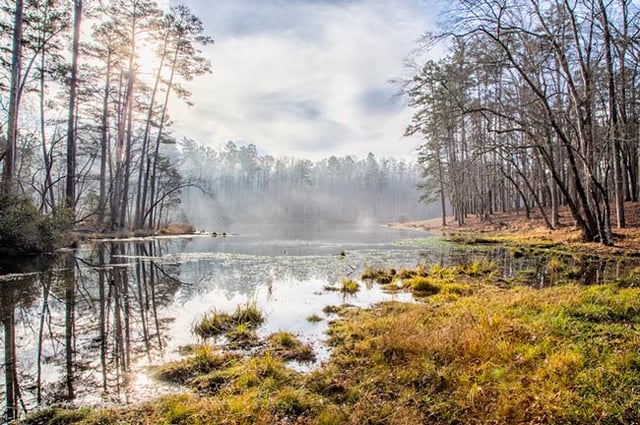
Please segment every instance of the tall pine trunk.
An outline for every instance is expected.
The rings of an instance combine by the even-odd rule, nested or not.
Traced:
[[[24,5],[23,0],[16,0],[15,15],[13,33],[11,74],[9,103],[8,110],[8,122],[6,143],[4,155],[3,184],[3,191],[5,194],[13,191],[15,167],[15,158],[17,135],[19,104],[19,95],[22,61],[22,47],[23,17]]]
[[[66,192],[65,190],[66,203],[71,215],[75,220],[76,194],[76,152],[77,148],[76,131],[76,109],[78,78],[77,79],[81,22],[82,14],[82,0],[74,0],[74,27],[72,47],[72,54],[68,118],[67,141],[67,151],[66,168],[67,172],[66,181]]]
[[[134,222],[136,228],[140,228],[144,227],[144,212],[146,205],[146,200],[149,172],[149,162],[147,159],[148,155],[152,117],[156,97],[161,79],[161,74],[167,54],[167,50],[169,30],[165,37],[159,67],[155,79],[148,110],[143,137],[143,143],[141,151],[140,163],[138,173],[137,190],[135,216]]]
[[[162,138],[162,133],[167,111],[169,98],[172,88],[177,64],[178,52],[178,47],[177,47],[173,58],[170,75],[167,85],[167,90],[166,92],[158,130],[152,163],[151,175],[150,202],[149,201],[150,206],[148,212],[149,221],[148,222],[150,228],[154,228],[154,218],[156,198],[157,182],[157,170],[159,155],[159,150]],[[179,46],[179,42],[177,42],[175,46]]]

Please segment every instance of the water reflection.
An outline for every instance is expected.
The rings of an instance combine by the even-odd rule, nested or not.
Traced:
[[[4,334],[4,397],[6,401],[4,420],[11,421],[20,412],[42,404],[78,402],[96,404],[107,402],[128,402],[127,390],[132,384],[132,367],[137,358],[145,356],[150,360],[162,352],[162,320],[158,313],[158,304],[172,299],[180,283],[170,277],[175,266],[158,264],[143,258],[162,254],[160,245],[153,242],[138,244],[98,244],[79,252],[64,252],[51,259],[44,267],[29,265],[30,274],[5,274],[0,282],[0,311]],[[132,263],[126,257],[137,257]]]
[[[179,346],[197,342],[190,330],[195,320],[210,309],[230,310],[252,298],[267,315],[267,322],[258,330],[261,337],[277,331],[295,332],[313,346],[320,362],[327,360],[328,352],[322,341],[329,321],[311,323],[305,319],[312,314],[327,318],[322,312],[323,306],[345,303],[366,306],[387,299],[411,300],[409,294],[385,294],[378,285],[366,286],[354,297],[345,300],[343,294],[324,290],[325,285],[336,285],[342,276],[358,277],[365,266],[411,267],[423,261],[447,264],[473,261],[483,257],[495,262],[503,272],[504,280],[525,274],[535,286],[546,286],[559,277],[549,265],[549,256],[518,257],[504,248],[485,251],[456,249],[435,238],[424,241],[393,244],[396,240],[417,238],[418,233],[381,228],[362,230],[335,229],[263,235],[256,231],[224,238],[201,237],[97,243],[19,265],[0,265],[0,315],[5,368],[0,370],[5,385],[0,388],[0,396],[5,399],[4,419],[10,421],[23,412],[40,406],[61,403],[98,406],[134,402],[175,389],[153,382],[147,375],[147,366],[165,362],[179,356]],[[565,257],[566,268],[589,284],[616,277],[621,271],[619,264]]]
[[[398,261],[414,265],[418,259],[417,250],[392,246],[392,242],[406,234],[379,229],[383,237],[368,236],[358,242],[292,239],[279,242],[254,234],[224,238],[163,239],[132,241],[124,243],[107,242],[84,245],[79,250],[62,252],[56,256],[16,265],[0,265],[0,315],[5,368],[0,371],[5,385],[0,388],[0,397],[5,399],[4,420],[11,421],[23,412],[54,403],[96,406],[134,402],[172,389],[149,380],[146,373],[149,365],[158,364],[178,356],[178,345],[197,342],[190,330],[197,317],[212,308],[232,308],[250,298],[255,298],[271,318],[260,331],[264,334],[283,329],[303,332],[320,348],[325,324],[311,326],[305,319],[311,309],[320,311],[323,305],[343,302],[336,294],[323,292],[323,287],[356,270],[354,263]],[[367,305],[390,297],[373,287],[352,302]],[[346,247],[354,249],[346,259],[337,254]]]

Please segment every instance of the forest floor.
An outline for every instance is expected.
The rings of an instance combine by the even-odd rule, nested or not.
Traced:
[[[626,228],[621,229],[615,228],[615,216],[612,219],[614,246],[608,247],[596,242],[582,242],[579,229],[575,226],[569,210],[564,207],[560,209],[560,224],[557,229],[551,230],[547,228],[538,210],[533,210],[530,218],[525,217],[524,212],[512,213],[495,213],[487,219],[483,220],[476,216],[467,217],[464,225],[460,226],[454,221],[453,217],[447,217],[447,226],[443,226],[441,217],[428,220],[402,223],[391,223],[393,227],[415,228],[433,234],[441,234],[455,241],[464,243],[483,242],[503,243],[513,245],[522,244],[526,245],[543,243],[554,244],[565,247],[571,251],[577,251],[602,255],[615,255],[640,256],[640,202],[626,202],[625,207]]]

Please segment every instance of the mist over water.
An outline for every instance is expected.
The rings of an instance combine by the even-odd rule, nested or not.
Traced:
[[[197,228],[212,231],[228,231],[229,226],[260,223],[285,226],[291,223],[313,226],[345,223],[362,225],[432,218],[440,213],[437,205],[417,202],[421,195],[417,187],[421,179],[422,168],[413,162],[391,158],[379,158],[370,152],[365,158],[333,156],[316,162],[298,158],[274,157],[262,154],[254,144],[238,145],[231,141],[218,151],[184,139],[171,155],[180,158],[180,173],[195,184],[182,191],[180,204],[175,210],[173,220],[193,223]]]

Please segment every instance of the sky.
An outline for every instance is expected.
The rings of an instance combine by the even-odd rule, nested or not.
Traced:
[[[193,92],[191,108],[174,99],[171,108],[175,134],[191,138],[203,144],[219,148],[231,139],[239,144],[254,143],[263,154],[300,157],[315,160],[332,156],[356,155],[363,158],[369,151],[378,156],[413,158],[418,141],[404,138],[402,134],[412,115],[404,101],[393,97],[397,90],[388,80],[407,74],[404,64],[422,34],[433,28],[438,18],[434,0],[186,0],[185,4],[201,19],[215,42],[201,51],[213,64],[213,74],[199,77],[187,86]]]

